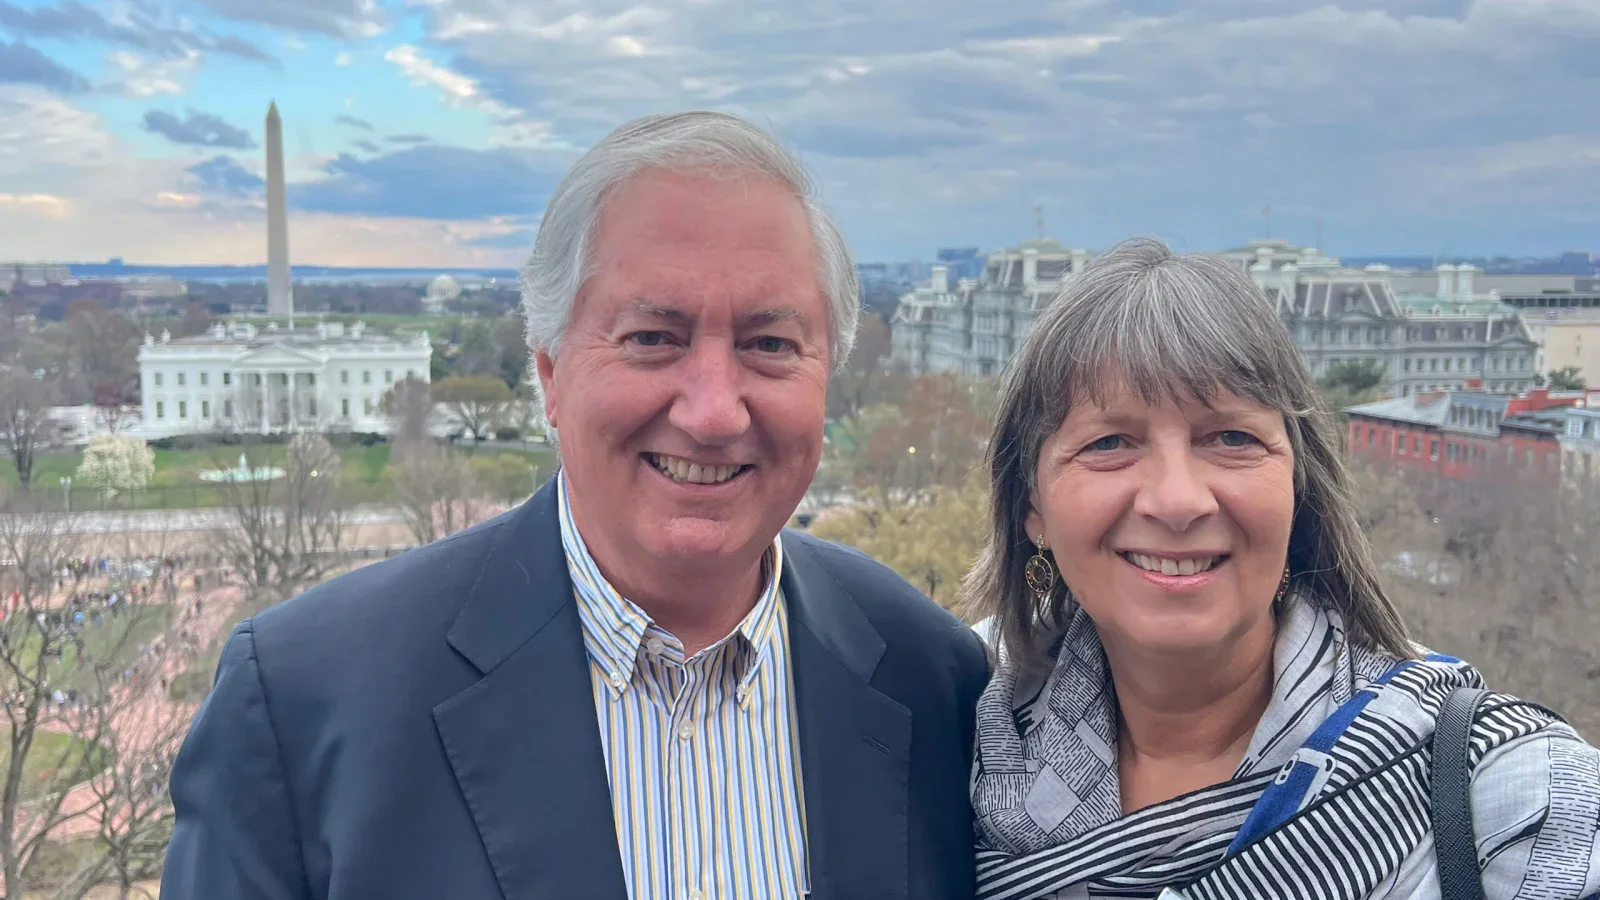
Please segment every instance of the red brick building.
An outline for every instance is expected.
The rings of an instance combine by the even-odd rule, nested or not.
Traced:
[[[1576,404],[1577,397],[1551,397],[1546,389],[1538,389],[1521,396],[1486,393],[1478,381],[1466,390],[1428,393],[1360,405],[1349,409],[1348,448],[1357,457],[1418,470],[1453,480],[1477,480],[1496,473],[1526,472],[1557,477],[1560,471],[1561,447],[1558,439],[1564,423],[1562,408]]]

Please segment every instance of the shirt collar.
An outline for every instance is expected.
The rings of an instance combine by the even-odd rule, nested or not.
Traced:
[[[558,513],[563,547],[578,606],[587,652],[603,671],[614,692],[621,692],[632,680],[640,648],[653,621],[645,611],[622,595],[604,578],[582,538],[571,513],[564,470],[557,473]],[[754,607],[720,646],[735,636],[741,636],[749,645],[739,683],[742,691],[756,678],[765,660],[772,656],[770,646],[777,638],[785,604],[780,590],[783,562],[781,535],[776,537],[763,562],[764,588]]]

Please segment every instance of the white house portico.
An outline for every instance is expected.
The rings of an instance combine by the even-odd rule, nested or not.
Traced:
[[[370,334],[359,321],[348,328],[336,323],[320,323],[311,328],[259,330],[249,323],[220,324],[200,336],[177,339],[147,336],[139,354],[143,437],[152,438],[208,432],[257,432],[263,434],[308,431],[388,432],[389,424],[381,409],[383,395],[397,382],[409,376],[428,381],[432,350],[428,335]]]

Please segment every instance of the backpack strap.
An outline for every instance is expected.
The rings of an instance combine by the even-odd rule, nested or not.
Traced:
[[[1431,806],[1437,866],[1443,900],[1485,900],[1478,858],[1470,799],[1470,733],[1479,707],[1488,692],[1482,688],[1458,687],[1449,694],[1441,708],[1432,740]]]

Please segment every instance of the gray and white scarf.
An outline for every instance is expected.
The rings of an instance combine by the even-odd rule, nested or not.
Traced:
[[[1110,673],[1094,624],[1080,608],[1074,612],[1047,678],[1028,678],[1004,661],[979,702],[973,796],[978,825],[979,898],[988,899],[1154,897],[1165,888],[1181,888],[1185,897],[1295,896],[1318,897],[1437,897],[1427,802],[1428,742],[1440,704],[1453,687],[1482,683],[1475,669],[1454,660],[1420,661],[1381,687],[1371,687],[1398,660],[1348,640],[1339,613],[1291,595],[1279,620],[1272,699],[1232,780],[1123,816],[1117,772],[1115,698]],[[1600,756],[1554,717],[1509,697],[1494,695],[1474,728],[1475,761],[1512,744],[1527,745],[1511,762],[1516,768],[1537,767],[1530,784],[1545,785],[1536,799],[1526,789],[1497,806],[1509,820],[1527,815],[1522,807],[1574,821],[1558,850],[1541,829],[1479,820],[1480,849],[1490,855],[1484,884],[1521,883],[1530,873],[1574,887],[1570,892],[1520,894],[1574,900],[1600,888]],[[1311,805],[1277,830],[1230,857],[1228,847],[1260,795],[1324,720],[1363,688],[1377,694],[1335,747],[1333,772]],[[1596,855],[1593,867],[1578,860],[1586,851]]]

